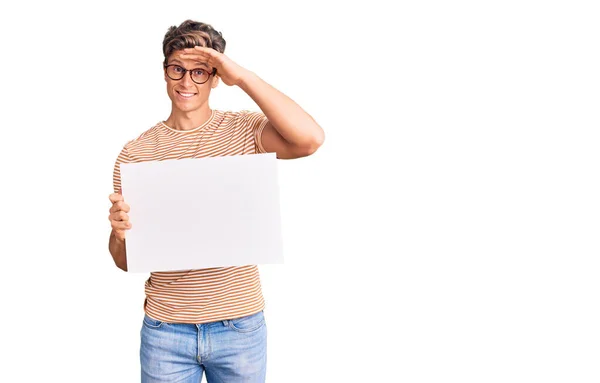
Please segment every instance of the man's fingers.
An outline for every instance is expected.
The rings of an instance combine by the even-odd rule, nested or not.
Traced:
[[[180,55],[201,56],[202,57],[209,57],[210,54],[208,52],[202,51],[197,50],[189,48],[185,48],[182,53],[181,51],[179,54]]]
[[[110,214],[109,215],[109,219],[111,222],[114,221],[129,221],[129,217],[126,213],[122,211],[117,211],[119,212],[113,212]]]
[[[129,221],[129,217],[125,212],[121,211],[117,212],[116,211],[115,215],[119,221]]]
[[[119,201],[115,203],[114,203],[112,207],[110,209],[110,213],[113,213],[119,211],[123,211],[127,213],[130,211],[130,206],[123,201]]]
[[[187,53],[189,52],[198,53],[203,53],[207,54],[211,53],[209,52],[215,49],[212,48],[199,46],[195,46],[192,48],[183,48],[183,51]]]
[[[215,55],[219,53],[218,52],[211,48],[200,47],[198,46],[194,48],[185,48],[181,54],[180,55],[180,56],[188,58],[197,57],[208,59],[215,57]]]
[[[131,229],[132,225],[128,220],[127,222],[121,221],[111,221],[111,225],[113,229],[114,230],[118,230],[122,231]]]
[[[118,201],[123,201],[124,199],[124,198],[121,194],[117,193],[113,193],[109,195],[109,200],[113,203],[114,203]]]
[[[205,54],[209,56],[211,56],[218,53],[215,49],[209,47],[195,46],[193,47],[195,48],[184,48],[184,52],[191,52]]]
[[[191,60],[194,60],[208,65],[210,57],[205,55],[201,55],[193,53],[190,53],[186,54],[180,54],[179,58]]]
[[[126,213],[122,211],[119,211],[112,214],[115,221],[129,221],[129,217]]]
[[[130,206],[126,203],[124,201],[120,201],[119,203],[118,201],[119,210],[123,211],[127,213],[129,213],[130,209]]]

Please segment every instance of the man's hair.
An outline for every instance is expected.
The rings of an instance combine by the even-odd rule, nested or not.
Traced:
[[[192,48],[195,46],[200,46],[212,48],[221,53],[224,53],[226,42],[222,36],[221,32],[216,31],[211,25],[204,23],[191,20],[186,20],[178,26],[171,26],[165,35],[163,42],[164,63],[166,66],[169,56],[175,51],[187,48]]]

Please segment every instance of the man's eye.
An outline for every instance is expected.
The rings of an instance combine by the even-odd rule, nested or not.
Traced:
[[[174,70],[175,72],[179,73],[183,73],[185,70],[183,68],[176,66],[175,65]]]
[[[198,69],[199,70],[194,70],[193,74],[196,76],[201,76],[205,73],[204,70]]]

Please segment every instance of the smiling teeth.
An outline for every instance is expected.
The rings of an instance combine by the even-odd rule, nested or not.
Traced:
[[[194,93],[185,93],[179,92],[179,94],[185,97],[190,97],[194,95]]]

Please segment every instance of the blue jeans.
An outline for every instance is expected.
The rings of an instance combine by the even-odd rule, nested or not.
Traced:
[[[140,358],[142,383],[171,382],[197,383],[202,381],[203,371],[209,383],[265,382],[266,366],[267,330],[263,311],[255,314],[240,318],[202,324],[169,323],[155,320],[144,314],[141,336]]]

